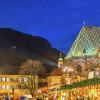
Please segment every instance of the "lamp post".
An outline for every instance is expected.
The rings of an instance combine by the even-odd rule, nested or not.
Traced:
[[[14,100],[14,96],[15,90],[14,85],[12,88],[13,100]]]

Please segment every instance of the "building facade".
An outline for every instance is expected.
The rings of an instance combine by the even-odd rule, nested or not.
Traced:
[[[24,75],[0,75],[0,94],[1,98],[6,96],[15,97],[13,98],[17,99],[22,96],[27,95],[29,95],[30,94],[28,90],[24,88],[23,89],[20,85],[21,82],[23,82],[27,83],[28,81],[28,77],[30,76]],[[35,76],[38,81],[37,77],[38,78],[39,77]]]
[[[84,26],[83,27],[79,33],[79,34],[76,39],[68,53],[63,59],[63,56],[62,58],[60,53],[60,57],[58,60],[58,68],[63,68],[64,70],[65,71],[70,74],[75,76],[76,75],[80,75],[81,77],[83,76],[87,78],[88,78],[88,76],[89,72],[94,71],[95,76],[96,76],[100,77],[100,27],[96,27]]]

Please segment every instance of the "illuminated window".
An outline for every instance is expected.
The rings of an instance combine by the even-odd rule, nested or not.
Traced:
[[[5,85],[2,85],[2,89],[5,89]]]
[[[26,78],[22,77],[23,78],[19,78],[19,82],[26,82],[28,80]]]
[[[19,78],[19,82],[21,82],[21,78]]]
[[[2,82],[5,82],[6,80],[6,78],[2,78]]]
[[[28,78],[24,78],[24,82],[27,82],[28,80]]]
[[[6,89],[10,89],[10,85],[8,85],[7,84]]]
[[[10,78],[6,78],[6,81],[9,82],[10,82]]]

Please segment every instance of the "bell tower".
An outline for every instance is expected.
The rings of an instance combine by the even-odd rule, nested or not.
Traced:
[[[58,68],[63,68],[64,64],[63,57],[62,59],[62,54],[60,52],[60,58],[58,60]]]

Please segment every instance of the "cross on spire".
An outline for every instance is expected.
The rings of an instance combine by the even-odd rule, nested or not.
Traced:
[[[84,19],[83,24],[84,27],[86,25],[86,21]]]

